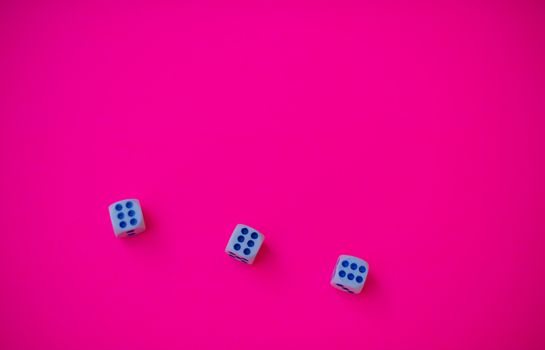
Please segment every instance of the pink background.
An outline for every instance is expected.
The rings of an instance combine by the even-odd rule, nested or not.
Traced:
[[[107,4],[3,1],[0,7],[0,222],[0,348],[5,349],[316,348],[405,349],[545,349],[545,5],[537,1],[468,2],[463,4],[403,1],[381,5],[350,2],[212,3],[176,4],[172,1]],[[141,199],[149,231],[132,240],[115,239],[107,211],[108,204],[130,196]],[[362,295],[348,295],[328,286],[334,263],[341,252],[368,260],[371,271]],[[237,263],[222,252],[236,223],[250,224],[267,236],[254,267]]]

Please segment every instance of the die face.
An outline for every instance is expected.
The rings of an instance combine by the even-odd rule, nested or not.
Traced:
[[[228,255],[242,262],[249,264],[253,263],[263,243],[265,236],[258,231],[248,226],[239,223],[235,228],[228,242],[225,251]]]
[[[364,285],[368,272],[368,264],[363,260],[353,256],[345,255],[341,255],[337,261],[331,281],[331,285],[336,288],[352,294],[356,294],[360,293]]]
[[[130,237],[145,231],[145,224],[140,202],[136,199],[127,199],[125,200],[119,201],[109,206],[109,211],[111,220],[115,235],[118,237]]]

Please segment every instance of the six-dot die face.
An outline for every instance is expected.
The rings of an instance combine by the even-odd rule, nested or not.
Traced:
[[[264,236],[256,230],[246,225],[238,224],[235,228],[225,250],[228,255],[238,260],[248,264],[252,264],[264,240]]]
[[[331,281],[331,286],[352,294],[357,294],[361,292],[368,273],[368,264],[364,260],[348,255],[341,255],[337,261]]]
[[[109,206],[109,211],[115,235],[118,237],[129,237],[145,231],[145,224],[140,203],[137,199],[127,199],[115,203]]]

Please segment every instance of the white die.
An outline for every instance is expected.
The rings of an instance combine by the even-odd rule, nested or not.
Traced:
[[[238,224],[235,228],[224,251],[230,256],[238,260],[251,265],[254,261],[256,256],[260,249],[265,237],[258,231],[246,225]]]
[[[364,285],[368,272],[369,267],[367,262],[354,256],[344,255],[340,255],[337,261],[331,280],[331,285],[336,288],[352,294],[356,294],[360,293]]]
[[[116,237],[129,237],[143,232],[146,228],[140,202],[136,199],[127,199],[111,204],[109,207],[109,211],[112,224]]]

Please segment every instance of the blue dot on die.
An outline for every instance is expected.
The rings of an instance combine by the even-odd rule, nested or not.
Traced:
[[[345,260],[341,263],[343,267],[348,267],[349,266],[349,262],[346,260]]]
[[[245,255],[249,255],[251,252],[251,250],[247,248],[246,247],[243,251],[243,252]]]
[[[359,270],[361,273],[365,273],[366,269],[365,266],[361,265],[363,266],[360,266]]]
[[[246,228],[242,228],[241,231],[242,234],[246,235],[247,234],[249,230]]]
[[[125,205],[127,209],[128,207],[129,209],[133,207],[133,202],[129,201],[128,202],[127,201]]]
[[[243,243],[245,239],[244,236],[238,236],[237,239],[237,241],[242,243],[242,241]]]
[[[137,224],[138,220],[134,218],[133,217],[130,221],[130,224],[134,226],[135,225]]]
[[[359,276],[358,277],[357,275],[356,280],[358,283],[362,283],[363,281],[363,277]]]
[[[116,204],[115,207],[116,210],[119,211],[123,209],[121,208],[123,208],[121,204]]]
[[[356,263],[352,263],[350,266],[350,267],[352,270],[356,270],[358,266]]]
[[[339,272],[339,276],[342,278],[344,278],[346,276],[346,272],[344,270],[340,270]]]
[[[351,273],[350,272],[347,276],[347,277],[349,280],[353,280],[354,279],[354,275]]]
[[[239,249],[240,251],[241,245],[237,243],[236,243],[233,247],[234,249],[238,251]]]
[[[129,215],[127,216],[134,217],[135,215],[135,211],[133,210],[129,210],[127,214]]]
[[[253,239],[257,239],[258,238],[258,234],[255,232],[254,231],[251,235],[252,240]]]
[[[117,218],[120,220],[124,218],[124,214],[125,213],[121,212],[117,214]]]
[[[248,247],[253,247],[255,244],[256,243],[252,240],[249,240],[247,243]]]
[[[125,228],[127,225],[125,221],[121,221],[120,223],[119,221],[119,225],[121,228]]]

